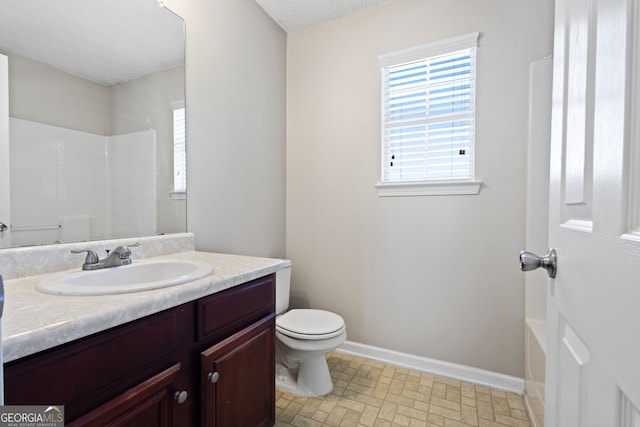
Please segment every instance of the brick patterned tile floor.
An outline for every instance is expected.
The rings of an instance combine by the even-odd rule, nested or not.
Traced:
[[[503,427],[530,427],[522,396],[482,386],[340,353],[334,352],[326,356],[335,387],[330,394],[317,398],[300,397],[278,390],[276,394],[276,427],[321,427],[325,426],[342,427]]]

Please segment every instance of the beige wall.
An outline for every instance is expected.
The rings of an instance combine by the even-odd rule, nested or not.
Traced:
[[[17,55],[8,52],[9,62],[9,112],[11,117],[102,135],[109,135],[109,87],[101,85],[56,69],[48,65]]]
[[[252,0],[164,0],[166,5],[187,20],[187,117],[189,180],[188,225],[199,249],[291,258],[294,262],[293,291],[295,304],[331,309],[345,316],[350,340],[395,350],[523,377],[523,277],[517,267],[517,254],[524,244],[527,119],[527,80],[529,63],[552,53],[552,1],[399,0],[340,19],[285,35]],[[479,196],[377,198],[374,187],[379,171],[379,82],[377,54],[474,31],[481,31],[478,72],[477,176],[485,182]],[[284,139],[285,76],[287,133],[286,168]],[[286,255],[285,249],[285,169],[286,174]]]
[[[264,12],[254,0],[164,0],[167,6],[186,20],[186,86],[188,186],[187,217],[188,230],[195,233],[197,250],[281,257],[285,254],[285,116],[286,35]]]
[[[296,305],[330,309],[344,316],[351,341],[521,377],[524,377],[523,337],[524,277],[518,269],[517,256],[525,241],[525,206],[529,63],[552,53],[553,0],[397,0],[391,3],[289,34],[287,52],[287,257],[293,260],[292,291]],[[373,186],[379,178],[380,111],[378,54],[477,31],[481,32],[478,53],[477,123],[476,128],[477,178],[484,181],[479,196],[378,197]]]

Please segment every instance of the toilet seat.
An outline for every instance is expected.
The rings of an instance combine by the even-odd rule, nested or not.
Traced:
[[[333,338],[343,333],[345,329],[345,324],[342,317],[332,312],[314,309],[293,309],[276,318],[276,330],[282,334],[292,338],[307,340],[319,340]]]

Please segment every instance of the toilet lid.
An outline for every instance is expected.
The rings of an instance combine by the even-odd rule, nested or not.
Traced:
[[[322,310],[310,309],[292,309],[276,319],[276,329],[280,332],[292,338],[309,339],[322,339],[334,337],[342,333],[345,325],[342,317],[332,312]]]

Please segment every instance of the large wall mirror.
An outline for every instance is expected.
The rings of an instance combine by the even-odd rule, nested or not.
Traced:
[[[184,21],[156,0],[2,0],[0,11],[0,53],[6,57],[8,72],[8,86],[8,118],[0,119],[0,183],[0,222],[6,225],[0,233],[1,248],[186,232],[186,204],[184,108]]]

